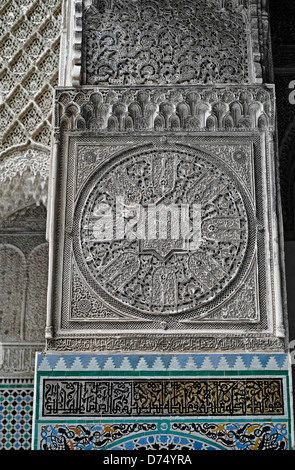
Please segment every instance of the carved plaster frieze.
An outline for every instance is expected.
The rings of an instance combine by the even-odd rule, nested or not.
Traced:
[[[87,335],[87,337],[80,336],[74,337],[64,337],[52,339],[47,341],[47,351],[54,351],[64,352],[75,351],[87,351],[91,352],[98,351],[123,352],[136,352],[140,351],[155,352],[212,352],[227,351],[231,352],[236,351],[275,351],[284,350],[285,347],[283,338],[275,338],[271,335],[243,335],[233,334],[228,336],[216,334],[208,335],[201,334],[197,335],[183,335],[179,333],[176,335],[152,334],[137,334],[135,335],[123,334],[125,335],[94,336]]]
[[[214,335],[220,340],[223,333],[228,339],[226,349],[231,350],[247,347],[257,350],[282,348],[284,343],[284,323],[275,261],[279,248],[273,240],[276,230],[273,208],[271,149],[274,126],[274,94],[271,86],[195,87],[190,86],[168,87],[147,87],[78,88],[59,88],[56,92],[55,121],[56,137],[52,163],[57,180],[51,187],[58,209],[50,224],[50,230],[57,242],[51,243],[52,257],[50,262],[49,305],[47,324],[48,348],[76,348],[80,350],[100,348],[100,338],[111,338],[114,334],[121,350],[138,347],[123,342],[126,336],[133,344],[136,335],[149,341],[153,334],[167,342],[167,348],[186,350],[185,333],[191,338],[189,348],[200,347],[201,338],[207,338],[205,348],[210,349]],[[129,211],[142,208],[142,214],[154,205],[160,220],[165,214],[160,211],[162,205],[192,205],[186,217],[189,224],[199,220],[201,226],[190,234],[196,235],[195,245],[185,246],[182,239],[138,239],[140,224]],[[118,198],[126,218],[128,236],[112,237],[119,221],[114,217]],[[112,232],[110,237],[99,238],[101,227]],[[151,350],[149,343],[142,341],[141,348]],[[175,229],[172,215],[167,227]],[[172,345],[169,339],[180,339]],[[117,348],[111,340],[110,349]]]
[[[9,378],[34,377],[35,361],[36,353],[42,351],[44,347],[44,343],[40,342],[33,344],[18,344],[6,342],[1,344],[0,359],[0,377],[5,379],[5,377]]]
[[[96,88],[83,87],[77,90],[62,88],[56,90],[56,125],[62,129],[98,132],[134,132],[138,133],[148,131],[162,132],[168,130],[175,132],[182,131],[237,131],[258,129],[262,130],[274,128],[274,111],[273,90],[272,86],[252,87],[235,86],[230,88],[213,86],[193,88],[193,87],[154,87]]]

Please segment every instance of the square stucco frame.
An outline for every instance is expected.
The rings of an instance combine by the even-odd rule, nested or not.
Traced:
[[[194,337],[188,348],[197,349],[202,341],[208,345],[204,347],[210,349],[210,338],[224,336],[232,339],[225,348],[240,349],[240,341],[235,341],[235,337],[254,339],[254,349],[276,349],[281,350],[284,346],[283,334],[280,330],[283,320],[283,307],[279,265],[280,247],[277,235],[277,219],[275,169],[272,144],[269,131],[233,132],[174,132],[159,133],[141,132],[139,136],[122,133],[103,133],[79,131],[63,132],[62,142],[58,153],[56,192],[51,194],[55,202],[55,211],[51,215],[55,229],[55,240],[51,242],[51,254],[54,258],[51,275],[52,282],[49,286],[47,331],[54,331],[54,343],[51,342],[51,334],[47,335],[49,348],[57,344],[56,340],[66,341],[71,349],[70,343],[77,344],[78,349],[89,348],[87,341],[94,341],[94,348],[113,348],[115,339],[120,350],[138,348],[134,343],[134,337],[146,339],[140,343],[143,350],[153,348],[149,342],[155,337],[176,341],[181,351],[189,336]],[[256,220],[263,219],[258,238],[264,247],[258,246],[258,260],[256,264],[258,282],[263,284],[263,295],[258,296],[259,288],[256,297],[259,308],[259,321],[237,328],[237,323],[232,325],[225,323],[208,328],[209,323],[193,322],[184,330],[165,331],[162,327],[154,329],[150,321],[134,328],[135,320],[121,322],[109,320],[105,321],[94,320],[77,322],[70,319],[69,308],[71,302],[73,221],[76,196],[75,181],[77,169],[77,149],[79,145],[97,146],[106,148],[112,145],[134,148],[147,144],[156,145],[164,140],[173,145],[185,143],[199,149],[202,143],[208,145],[249,144],[252,149],[254,205],[258,211]],[[261,275],[262,262],[266,273]]]

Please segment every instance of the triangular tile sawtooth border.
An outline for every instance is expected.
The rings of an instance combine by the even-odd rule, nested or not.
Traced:
[[[95,354],[62,354],[39,354],[37,362],[37,371],[44,371],[105,371],[179,371],[230,370],[234,371],[243,370],[279,370],[288,369],[288,355],[283,353],[271,354],[249,354],[243,353],[241,354],[151,354],[109,354],[105,355]]]

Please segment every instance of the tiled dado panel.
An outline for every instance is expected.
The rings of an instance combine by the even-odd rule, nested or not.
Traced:
[[[32,428],[33,400],[34,392],[33,381],[30,379],[17,380],[13,379],[2,379],[0,382],[0,450],[31,450]]]
[[[33,425],[33,445],[36,450],[59,450],[66,449],[79,450],[124,449],[174,450],[223,449],[231,450],[244,449],[279,450],[292,448],[292,420],[290,404],[289,373],[288,355],[284,354],[158,354],[141,355],[125,354],[120,355],[70,354],[59,355],[49,354],[38,354],[35,381],[35,421]]]

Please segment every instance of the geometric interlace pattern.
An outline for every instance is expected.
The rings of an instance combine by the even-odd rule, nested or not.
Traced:
[[[57,84],[59,57],[61,21],[61,0],[2,0],[0,7],[0,153],[13,146],[27,144],[34,142],[48,147],[50,143],[52,98],[54,88]]]

